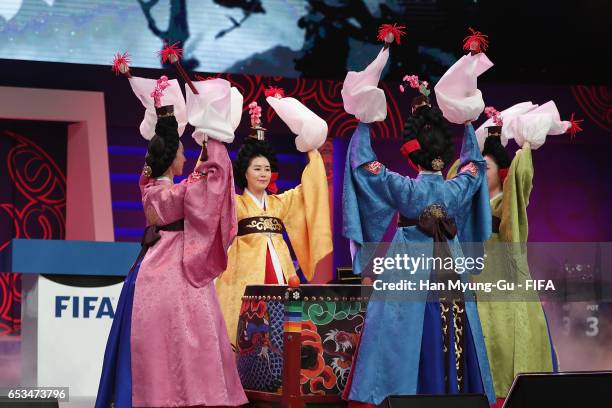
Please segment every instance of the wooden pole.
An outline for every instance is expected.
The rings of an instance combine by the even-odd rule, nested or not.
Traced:
[[[285,293],[284,316],[283,353],[283,373],[281,407],[284,408],[305,408],[305,404],[301,397],[300,373],[301,367],[301,332],[303,303],[302,302],[302,295],[299,285],[299,277],[293,276],[289,281],[289,286]]]

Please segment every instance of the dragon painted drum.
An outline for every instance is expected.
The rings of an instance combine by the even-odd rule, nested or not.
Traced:
[[[352,363],[355,350],[364,323],[367,300],[360,285],[301,285],[301,351],[300,387],[303,396],[339,396],[344,389]],[[283,332],[286,286],[274,285],[252,285],[246,287],[242,302],[237,331],[238,370],[244,389],[267,393],[280,393],[283,380]]]

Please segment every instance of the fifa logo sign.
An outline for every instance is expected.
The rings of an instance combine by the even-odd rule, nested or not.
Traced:
[[[69,316],[73,318],[93,318],[100,319],[105,317],[113,319],[115,314],[113,305],[109,297],[85,296],[55,296],[55,317],[60,318]]]

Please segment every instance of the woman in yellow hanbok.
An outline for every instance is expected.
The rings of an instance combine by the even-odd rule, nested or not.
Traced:
[[[327,124],[294,98],[282,98],[282,90],[274,89],[267,100],[279,116],[297,136],[296,145],[299,150],[308,154],[309,161],[302,174],[301,185],[277,195],[275,183],[277,174],[275,155],[267,141],[263,137],[263,129],[259,118],[261,109],[255,103],[249,104],[254,134],[246,138],[234,163],[234,175],[236,183],[244,192],[235,198],[238,223],[238,234],[229,250],[228,267],[218,280],[216,288],[231,341],[236,338],[241,299],[246,286],[252,284],[284,284],[296,273],[289,249],[282,235],[286,232],[304,277],[309,281],[313,278],[317,263],[332,252],[331,227],[327,180],[323,161],[318,149],[325,141],[327,133]]]

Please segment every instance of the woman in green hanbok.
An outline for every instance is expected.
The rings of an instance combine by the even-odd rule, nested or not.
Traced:
[[[517,284],[532,279],[527,260],[526,243],[528,239],[528,225],[527,208],[533,184],[533,173],[532,150],[539,148],[544,142],[547,134],[554,135],[576,130],[572,122],[560,121],[555,103],[551,101],[539,107],[528,102],[518,104],[500,113],[491,108],[486,109],[490,117],[476,132],[487,166],[487,176],[492,217],[493,234],[485,245],[486,258],[484,271],[479,275],[472,275],[475,282],[497,282],[500,278]],[[478,297],[478,307],[497,398],[505,398],[516,375],[527,372],[557,372],[557,360],[550,336],[544,311],[536,293],[529,294],[517,292],[505,295],[493,292],[487,296]],[[510,137],[514,139],[521,147],[511,161],[504,147]],[[455,176],[457,162],[448,172],[448,178]]]

